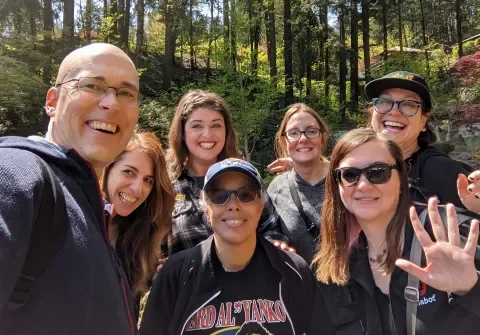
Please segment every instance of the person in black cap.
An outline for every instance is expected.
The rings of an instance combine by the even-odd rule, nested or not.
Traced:
[[[263,207],[261,198],[263,186],[261,178],[254,166],[243,160],[230,158],[216,163],[209,168],[205,178],[203,199],[209,221],[214,233],[210,238],[194,247],[180,252],[170,257],[154,282],[143,317],[140,329],[140,334],[235,334],[246,324],[258,322],[271,334],[334,334],[334,329],[324,299],[308,266],[301,257],[291,252],[282,251],[257,234],[257,227]]]
[[[410,188],[412,200],[425,203],[429,197],[436,196],[441,203],[452,203],[457,206],[465,207],[476,212],[480,211],[480,170],[472,173],[473,169],[466,164],[453,160],[431,145],[436,141],[436,136],[428,122],[432,109],[432,102],[429,85],[420,75],[404,71],[396,71],[368,83],[365,87],[366,96],[371,100],[372,108],[369,109],[371,118],[370,123],[374,130],[396,140],[402,149],[405,161],[409,169]]]

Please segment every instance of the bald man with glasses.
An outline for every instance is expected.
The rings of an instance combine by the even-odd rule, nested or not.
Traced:
[[[60,66],[55,86],[49,89],[46,96],[45,109],[50,120],[45,138],[34,136],[28,138],[6,137],[0,139],[0,271],[0,334],[106,334],[125,335],[138,333],[133,318],[133,309],[126,277],[109,244],[98,180],[104,167],[125,148],[138,121],[139,81],[135,66],[125,53],[113,45],[98,43],[75,50],[64,59]]]

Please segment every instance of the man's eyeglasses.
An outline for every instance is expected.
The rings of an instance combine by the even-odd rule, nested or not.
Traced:
[[[72,82],[77,82],[77,87],[80,92],[86,95],[92,96],[97,98],[101,98],[106,95],[109,88],[116,90],[116,96],[119,103],[130,104],[139,104],[141,98],[141,94],[136,90],[132,88],[128,87],[119,87],[119,88],[108,86],[105,82],[101,80],[96,78],[87,77],[83,77],[78,79],[72,79],[62,83],[57,84],[56,87]]]
[[[250,186],[246,186],[235,190],[230,191],[222,189],[215,189],[206,191],[207,196],[211,203],[218,205],[224,205],[229,201],[231,194],[235,194],[236,198],[242,203],[247,204],[253,202],[257,198],[258,192],[257,188]]]
[[[417,101],[411,100],[394,101],[387,98],[383,98],[373,98],[372,103],[375,111],[380,114],[386,114],[390,112],[393,108],[396,103],[400,113],[405,116],[414,116],[418,111],[422,105],[422,103]]]
[[[360,178],[361,174],[364,174],[368,181],[373,184],[382,184],[386,183],[391,179],[392,173],[392,169],[399,169],[399,166],[395,164],[376,163],[366,167],[362,169],[353,167],[348,167],[338,168],[333,170],[335,180],[339,184],[344,187],[349,187],[353,186],[357,184]]]
[[[302,132],[301,130],[295,129],[288,130],[283,133],[283,136],[286,136],[287,140],[292,141],[297,140],[301,138],[302,134],[307,138],[311,139],[318,138],[321,134],[321,130],[317,128],[310,128]]]

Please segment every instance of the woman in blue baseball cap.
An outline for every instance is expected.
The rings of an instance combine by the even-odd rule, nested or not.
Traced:
[[[429,197],[436,196],[441,203],[452,203],[457,206],[465,207],[476,212],[480,211],[480,200],[476,200],[480,195],[480,171],[473,172],[472,168],[466,164],[453,160],[431,145],[436,141],[436,136],[428,122],[432,111],[432,102],[429,85],[420,75],[403,71],[397,71],[386,75],[379,79],[369,82],[365,87],[366,96],[371,100],[372,108],[369,109],[371,118],[369,123],[376,132],[384,134],[398,142],[402,150],[405,161],[409,169],[409,178],[411,185],[410,193],[413,201],[426,202]],[[471,185],[468,184],[467,175]]]
[[[205,177],[203,199],[208,220],[213,230],[213,236],[192,248],[173,255],[165,264],[154,283],[143,317],[140,329],[141,335],[158,334],[243,334],[248,328],[255,328],[255,334],[334,334],[333,326],[324,299],[308,266],[302,258],[294,253],[281,251],[256,233],[264,205],[262,199],[262,182],[258,171],[248,162],[238,159],[227,159],[211,165]]]

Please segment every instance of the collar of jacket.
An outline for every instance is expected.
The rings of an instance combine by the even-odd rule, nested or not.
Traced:
[[[199,292],[211,292],[218,288],[212,264],[211,253],[214,236],[213,235],[199,245],[202,257],[201,266],[199,269],[200,281],[197,282]],[[301,279],[303,279],[299,273],[295,269],[296,266],[289,257],[282,257],[283,255],[277,252],[276,247],[263,238],[257,235],[257,242],[264,250],[271,264],[282,276],[282,280],[288,273],[290,274],[294,273]]]
[[[367,250],[363,247],[366,243],[366,238],[362,231],[360,235],[358,242],[359,246],[353,250],[350,259],[350,276],[367,291],[370,296],[373,297],[375,296],[375,286],[373,276],[370,267],[368,259],[368,255]]]
[[[370,268],[367,251],[364,246],[367,245],[366,237],[362,231],[359,236],[358,247],[354,249],[350,258],[350,276],[356,281],[363,286],[373,298],[375,294],[375,289],[373,277]],[[410,259],[410,252],[413,236],[413,229],[411,226],[411,222],[407,219],[405,223],[404,233],[403,231],[404,244],[401,257],[404,259]],[[401,271],[399,268],[395,267],[392,277],[397,275]]]
[[[195,179],[188,172],[185,168],[183,168],[179,176],[175,182],[174,181],[174,186],[178,187],[178,190],[176,190],[176,193],[187,193],[187,191],[192,193],[196,199],[199,199],[202,191],[198,186]]]

